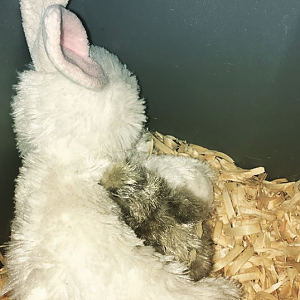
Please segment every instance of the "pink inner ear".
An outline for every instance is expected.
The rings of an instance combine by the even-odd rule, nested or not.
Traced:
[[[75,53],[79,56],[86,59],[89,55],[89,45],[86,32],[79,19],[73,14],[66,10],[63,10],[62,13],[61,36],[61,46],[70,50]]]
[[[91,89],[102,88],[108,83],[108,78],[99,64],[89,57],[89,50],[90,48],[85,30],[80,21],[74,14],[58,5],[53,5],[48,7],[44,14],[43,35],[43,40],[46,52],[54,67],[68,78],[78,84]]]

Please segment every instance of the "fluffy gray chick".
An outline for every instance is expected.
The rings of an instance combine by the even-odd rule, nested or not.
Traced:
[[[108,191],[111,198],[119,205],[122,214],[122,218],[128,226],[132,228],[138,237],[144,240],[144,244],[153,246],[156,251],[162,254],[173,256],[178,261],[187,265],[186,273],[193,280],[197,281],[204,277],[208,276],[212,269],[213,262],[212,261],[214,253],[210,230],[206,222],[210,214],[210,206],[192,193],[184,188],[171,188],[165,179],[142,166],[128,162],[119,162],[105,172],[100,183]],[[202,235],[196,234],[199,221],[202,226]]]

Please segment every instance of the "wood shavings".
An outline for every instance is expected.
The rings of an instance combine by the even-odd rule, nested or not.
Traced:
[[[7,270],[6,272],[5,268],[0,268],[0,291],[2,290],[4,286],[7,279]],[[4,296],[5,297],[0,297],[0,300],[8,300],[8,297]]]
[[[216,272],[222,269],[234,260],[244,249],[244,247],[240,245],[236,245],[233,249],[229,251],[229,253],[224,257],[217,260],[219,261],[215,262],[214,269],[214,272]]]
[[[300,192],[299,188],[300,182],[289,182],[283,178],[270,181],[265,180],[267,176],[263,167],[257,167],[250,170],[241,169],[234,164],[234,160],[227,155],[217,151],[213,151],[169,136],[165,137],[161,134],[154,132],[153,137],[154,142],[153,154],[161,155],[165,154],[180,155],[184,153],[186,156],[206,161],[212,165],[218,173],[219,177],[215,187],[215,210],[210,223],[213,229],[213,238],[215,242],[216,253],[214,258],[215,262],[212,276],[225,275],[240,281],[244,286],[247,300],[262,299],[278,300],[283,299],[300,299]],[[164,151],[160,144],[156,145],[156,139],[170,149]]]
[[[225,235],[240,236],[248,235],[257,233],[261,232],[261,229],[259,224],[254,224],[256,225],[248,225],[239,227],[229,228],[224,228],[224,231]]]
[[[183,141],[169,135],[165,135],[155,132],[149,142],[149,155],[166,155],[184,156],[207,161],[217,172],[219,177],[214,188],[215,192],[215,209],[210,222],[212,228],[216,251],[212,276],[224,275],[240,281],[244,286],[246,300],[257,300],[261,299],[278,300],[300,299],[300,182],[289,182],[283,178],[270,181],[265,180],[267,176],[263,167],[257,167],[250,170],[245,170],[236,166],[233,159],[226,154]],[[0,291],[3,286],[7,275],[6,271],[3,267],[0,271]],[[198,235],[202,236],[202,223],[196,229]],[[190,253],[190,262],[194,259],[195,253]],[[6,260],[0,255],[0,261],[4,264]],[[0,300],[8,300],[8,298],[0,298]]]

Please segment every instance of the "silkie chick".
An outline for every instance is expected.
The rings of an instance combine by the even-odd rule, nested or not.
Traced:
[[[186,265],[186,272],[192,280],[197,281],[204,277],[208,276],[212,269],[213,249],[213,244],[210,229],[206,222],[210,214],[211,206],[196,196],[186,188],[171,188],[167,181],[156,173],[141,165],[134,163],[121,161],[115,164],[105,172],[100,182],[109,193],[110,197],[119,205],[122,214],[122,218],[128,226],[132,228],[138,237],[143,240],[145,245],[152,245],[157,252],[166,255],[171,256],[176,260]]]

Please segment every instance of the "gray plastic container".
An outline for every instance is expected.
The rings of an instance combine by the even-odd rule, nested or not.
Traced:
[[[269,179],[285,177],[292,181],[300,178],[300,146],[298,132],[300,125],[300,2],[296,0],[268,0],[260,1],[238,0],[164,0],[150,1],[128,0],[72,0],[69,7],[83,19],[93,44],[101,45],[117,55],[138,76],[144,96],[148,104],[149,128],[184,139],[211,149],[222,151],[231,156],[240,167],[247,168],[265,166]],[[0,244],[8,239],[9,231],[9,224],[13,214],[13,200],[14,180],[18,173],[19,161],[11,125],[10,108],[10,100],[13,93],[11,86],[17,82],[17,71],[21,71],[30,60],[22,29],[18,0],[0,0],[0,60],[1,64],[0,81],[1,92],[0,127],[1,136],[0,155],[1,188],[2,192],[0,211]]]

